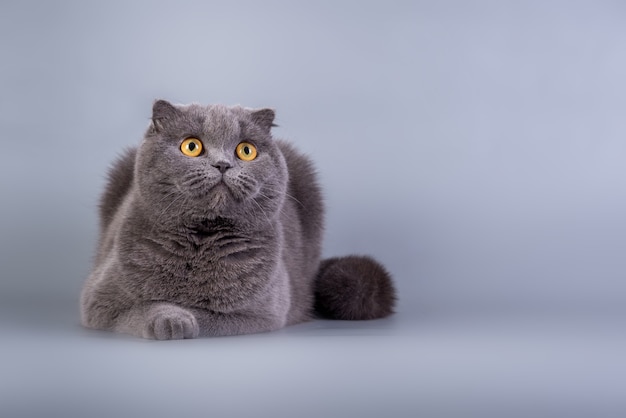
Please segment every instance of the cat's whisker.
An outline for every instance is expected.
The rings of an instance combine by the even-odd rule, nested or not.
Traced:
[[[305,205],[299,200],[292,195],[286,192],[279,189],[274,189],[267,187],[265,187],[265,189],[276,193],[278,194],[282,193],[284,196],[289,198],[300,205],[300,206],[305,207]]]
[[[178,192],[173,192],[168,195],[169,196],[177,195],[164,209],[160,211],[160,212],[157,216],[155,221],[154,221],[152,226],[151,233],[153,233],[155,229],[161,222],[164,216],[168,215],[168,209],[178,201],[182,199],[186,200],[184,195],[177,191]],[[163,201],[164,199],[160,200]]]
[[[165,194],[157,203],[156,201],[156,206],[160,205],[162,203],[167,199],[171,198],[171,197],[176,195],[179,194],[179,191],[175,191]]]
[[[263,209],[261,205],[253,199],[252,200],[252,201],[259,209],[267,221],[270,226],[271,226],[275,234],[276,232],[274,225],[274,224]]]

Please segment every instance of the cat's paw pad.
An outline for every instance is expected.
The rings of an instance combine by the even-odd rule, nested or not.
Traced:
[[[199,334],[199,327],[196,319],[193,314],[182,308],[174,306],[159,309],[149,318],[145,332],[145,337],[148,338],[160,340],[185,339],[196,338]]]

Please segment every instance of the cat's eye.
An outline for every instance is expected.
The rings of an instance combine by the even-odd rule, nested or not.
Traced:
[[[195,138],[186,138],[182,143],[180,147],[181,152],[185,155],[191,157],[195,157],[199,156],[202,152],[203,148],[203,144],[199,139]]]
[[[250,161],[254,160],[257,156],[257,150],[255,146],[247,142],[243,142],[238,145],[236,149],[236,153],[239,158],[244,161]]]

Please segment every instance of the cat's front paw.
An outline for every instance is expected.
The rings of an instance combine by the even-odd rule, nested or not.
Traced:
[[[196,319],[194,315],[185,309],[172,305],[161,306],[153,311],[149,317],[144,332],[144,337],[147,338],[161,340],[184,339],[196,338],[199,334],[199,327]]]

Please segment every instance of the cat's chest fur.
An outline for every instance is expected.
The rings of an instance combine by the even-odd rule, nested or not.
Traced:
[[[154,233],[145,233],[140,236],[123,237],[129,248],[121,254],[121,261],[126,271],[131,272],[130,281],[139,294],[150,300],[172,300],[187,306],[226,312],[238,306],[245,300],[265,290],[278,264],[279,252],[279,238],[273,229],[266,231],[247,231],[226,220],[219,219],[200,221],[190,227],[175,229],[160,229]]]

